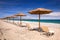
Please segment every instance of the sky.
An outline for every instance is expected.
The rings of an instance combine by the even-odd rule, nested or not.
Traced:
[[[18,13],[23,13],[27,15],[28,16],[22,18],[31,19],[38,19],[38,15],[32,15],[28,13],[29,11],[37,8],[44,8],[52,10],[53,12],[49,14],[41,15],[41,19],[60,19],[60,0],[0,0],[0,18],[4,18],[5,17],[14,15]]]

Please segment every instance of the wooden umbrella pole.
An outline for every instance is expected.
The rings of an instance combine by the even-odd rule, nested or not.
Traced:
[[[20,26],[22,24],[21,21],[21,15],[20,18]]]
[[[13,19],[13,24],[14,22],[14,17]]]
[[[10,22],[10,18],[8,18],[8,22]]]
[[[7,17],[7,21],[8,23],[8,19]]]
[[[8,23],[8,19],[7,17],[7,21]]]
[[[39,32],[40,30],[40,13],[39,15]]]

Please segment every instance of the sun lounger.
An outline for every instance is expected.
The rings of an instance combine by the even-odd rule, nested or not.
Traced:
[[[28,29],[28,30],[33,31],[38,31],[41,32],[42,30],[41,28],[40,31],[39,30],[38,26],[37,26],[27,23],[26,25]]]
[[[29,31],[30,27],[30,24],[26,23],[26,25]]]
[[[26,24],[26,25],[28,29],[29,30],[34,29],[31,24],[27,23]]]
[[[49,30],[47,26],[42,26],[41,29],[44,34],[48,36],[54,35],[54,31],[53,30]],[[31,25],[28,23],[26,24],[28,29],[31,30],[31,29],[35,30],[36,29],[37,30],[39,28],[35,27],[37,28],[31,28]]]
[[[19,26],[23,27],[26,27],[26,23],[23,23]]]
[[[43,31],[44,31],[47,36],[49,36],[54,35],[54,31],[53,30],[49,30],[47,26],[43,26],[41,27]]]

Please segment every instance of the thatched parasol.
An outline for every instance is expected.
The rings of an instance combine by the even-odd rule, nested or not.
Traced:
[[[9,17],[13,19],[13,24],[14,22],[14,18],[17,16],[11,16]]]
[[[4,17],[8,20],[6,21],[9,22],[10,17]]]
[[[53,11],[43,8],[37,8],[37,9],[29,11],[30,14],[34,14],[39,15],[39,31],[40,29],[40,14],[48,14],[52,12]]]
[[[25,14],[21,13],[17,14],[16,15],[16,16],[20,16],[20,25],[23,23],[21,22],[22,20],[21,21],[22,17],[23,16],[27,16]]]

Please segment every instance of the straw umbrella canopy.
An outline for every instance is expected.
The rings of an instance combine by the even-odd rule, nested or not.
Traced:
[[[10,16],[10,18],[13,18],[13,24],[14,22],[14,18],[17,16]]]
[[[20,17],[20,25],[23,23],[21,22],[22,20],[21,21],[22,17],[22,16],[26,16],[26,15],[22,13],[19,13],[15,15]]]
[[[52,12],[51,10],[43,8],[37,8],[37,9],[29,11],[30,14],[34,14],[39,15],[39,31],[40,29],[40,14],[48,14]]]
[[[10,18],[11,17],[9,17],[4,17],[7,19],[7,23]]]

